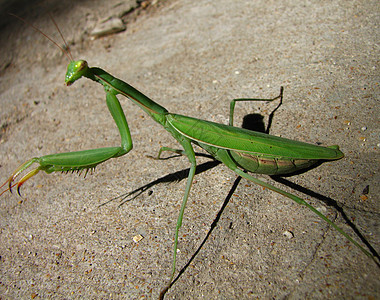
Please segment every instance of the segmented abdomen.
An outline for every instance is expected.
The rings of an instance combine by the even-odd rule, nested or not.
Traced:
[[[240,167],[251,172],[256,173],[271,175],[281,175],[290,173],[294,172],[298,170],[307,168],[317,163],[319,160],[296,159],[292,158],[286,158],[270,157],[263,155],[257,155],[241,152],[234,151],[230,150],[229,152],[231,156]]]

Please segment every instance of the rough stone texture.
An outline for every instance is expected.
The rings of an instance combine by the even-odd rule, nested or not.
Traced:
[[[302,187],[336,201],[359,231],[376,250],[380,250],[379,209],[379,84],[378,61],[379,1],[187,1],[162,1],[128,19],[126,32],[91,41],[88,34],[98,21],[104,19],[122,1],[59,1],[35,2],[32,7],[22,6],[18,13],[54,39],[60,39],[47,14],[52,13],[69,43],[74,57],[86,59],[91,66],[98,66],[131,84],[173,112],[224,123],[228,120],[229,100],[235,97],[275,97],[281,85],[285,87],[284,103],[276,113],[271,130],[271,134],[323,145],[339,144],[346,157],[339,161],[325,164],[307,173],[286,179]],[[15,195],[3,194],[0,203],[0,295],[2,299],[39,298],[135,299],[156,298],[168,279],[170,272],[175,225],[186,180],[159,183],[119,208],[116,200],[100,207],[107,200],[190,166],[185,156],[157,162],[146,157],[157,153],[160,146],[177,147],[176,141],[144,113],[125,99],[121,99],[134,139],[134,149],[127,156],[102,164],[92,176],[38,174],[23,186],[24,201]],[[167,299],[306,299],[379,299],[379,267],[308,210],[279,195],[242,179],[213,232],[189,266],[167,294]],[[118,145],[119,135],[105,105],[105,94],[101,86],[84,79],[69,87],[63,85],[67,58],[42,36],[15,19],[9,19],[1,31],[0,92],[1,109],[0,176],[4,181],[20,163],[32,157],[52,153]],[[185,265],[204,239],[218,211],[231,189],[236,176],[224,166],[219,165],[196,176],[180,234],[178,269]],[[301,195],[359,241],[358,237],[335,209],[323,203],[322,196],[310,197],[276,182],[279,187]],[[252,113],[267,115],[277,105],[258,102],[239,104],[236,112],[240,117]],[[145,238],[136,244],[132,238],[140,234]],[[199,164],[207,162],[206,158],[198,158]],[[361,195],[368,184],[369,194]],[[283,234],[287,231],[293,234],[293,239]]]

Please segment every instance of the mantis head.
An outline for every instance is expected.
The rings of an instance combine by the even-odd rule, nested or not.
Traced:
[[[68,66],[65,78],[65,82],[67,86],[71,85],[72,84],[86,74],[88,70],[88,63],[84,60],[80,60],[76,61],[71,61]]]
[[[65,49],[43,32],[32,24],[20,17],[11,13],[8,13],[15,17],[29,26],[41,34],[50,41],[66,55],[70,61],[68,66],[66,75],[65,80],[66,85],[68,86],[72,84],[77,80],[88,73],[88,63],[84,60],[74,61],[68,46],[57,24],[51,15],[50,17],[62,38],[66,49]]]

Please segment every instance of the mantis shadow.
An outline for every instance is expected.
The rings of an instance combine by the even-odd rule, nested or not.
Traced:
[[[128,202],[133,200],[152,187],[158,184],[163,183],[179,182],[180,181],[187,178],[190,168],[187,168],[164,176],[153,181],[130,192],[125,193],[111,199],[99,205],[99,207],[103,206],[111,202],[119,199],[120,201],[119,207],[120,207]],[[203,163],[197,166],[195,174],[199,174],[213,168],[222,163],[214,159],[210,161]],[[210,158],[214,158],[212,156],[207,154],[201,153],[194,153],[198,156],[202,156]],[[163,159],[169,159],[180,156],[182,155],[173,155]],[[147,195],[150,195],[149,191]]]

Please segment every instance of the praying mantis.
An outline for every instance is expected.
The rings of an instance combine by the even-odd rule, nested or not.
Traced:
[[[233,126],[234,109],[236,102],[245,101],[257,101],[261,99],[235,99],[231,101],[229,125],[225,125],[181,115],[170,113],[162,106],[152,100],[127,83],[113,76],[100,68],[89,67],[85,60],[74,60],[70,57],[71,61],[68,66],[65,81],[68,87],[81,78],[85,77],[103,85],[106,95],[106,102],[109,110],[118,128],[121,138],[121,146],[47,155],[30,159],[17,168],[1,187],[8,186],[1,194],[16,187],[19,194],[21,186],[29,179],[41,171],[48,173],[57,172],[80,171],[87,171],[112,158],[123,156],[132,150],[132,139],[125,115],[116,96],[121,94],[138,106],[158,123],[174,137],[182,147],[181,150],[165,147],[160,149],[157,158],[160,159],[163,151],[170,151],[184,155],[188,158],[191,165],[175,231],[172,268],[168,285],[162,294],[169,288],[174,277],[176,269],[176,258],[178,246],[178,238],[187,201],[189,197],[197,165],[193,145],[201,147],[217,160],[224,164],[238,175],[255,183],[278,193],[308,208],[329,224],[357,247],[366,255],[373,259],[373,255],[365,249],[325,216],[304,200],[258,179],[246,172],[270,175],[284,175],[312,167],[324,162],[338,160],[344,157],[338,146],[323,147],[238,128]],[[21,179],[16,179],[36,163],[37,167],[27,172]],[[282,97],[283,90],[281,87],[280,96],[267,101],[273,101]]]

